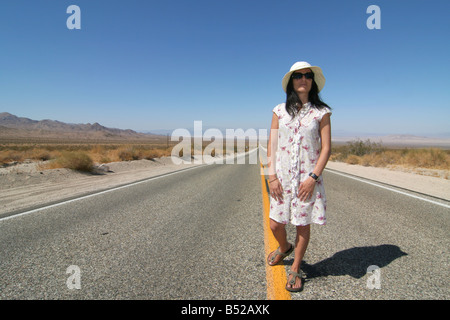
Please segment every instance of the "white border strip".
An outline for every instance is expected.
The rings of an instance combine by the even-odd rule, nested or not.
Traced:
[[[362,179],[348,175],[344,173],[339,172],[332,170],[325,169],[325,171],[335,174],[339,175],[352,179],[372,185],[381,188],[398,193],[414,198],[428,202],[437,205],[447,208],[450,208],[450,205],[431,200],[411,194],[385,186],[375,183]]]

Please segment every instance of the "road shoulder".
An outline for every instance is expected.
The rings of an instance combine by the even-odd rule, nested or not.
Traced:
[[[437,177],[424,175],[385,168],[369,167],[358,165],[352,165],[340,162],[329,161],[326,168],[329,169],[376,181],[398,187],[436,197],[450,201],[450,180]]]

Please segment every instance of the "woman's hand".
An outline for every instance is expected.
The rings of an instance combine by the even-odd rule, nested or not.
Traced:
[[[305,201],[310,199],[313,193],[315,186],[316,182],[312,177],[308,177],[305,181],[301,182],[299,188],[297,196],[301,201]]]
[[[272,179],[270,183],[269,181],[269,188],[270,194],[275,200],[279,201],[283,199],[283,194],[282,196],[283,190],[280,182],[276,177],[273,181]]]

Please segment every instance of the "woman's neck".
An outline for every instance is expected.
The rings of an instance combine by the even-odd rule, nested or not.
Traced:
[[[308,93],[297,93],[297,94],[303,105],[309,102],[308,95]]]

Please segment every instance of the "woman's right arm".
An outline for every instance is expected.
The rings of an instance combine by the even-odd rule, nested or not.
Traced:
[[[278,146],[278,134],[279,124],[278,117],[274,112],[273,114],[271,126],[267,151],[268,167],[269,175],[269,188],[271,196],[277,200],[279,200],[283,198],[282,194],[283,190],[282,189],[281,184],[276,174],[276,153]]]

